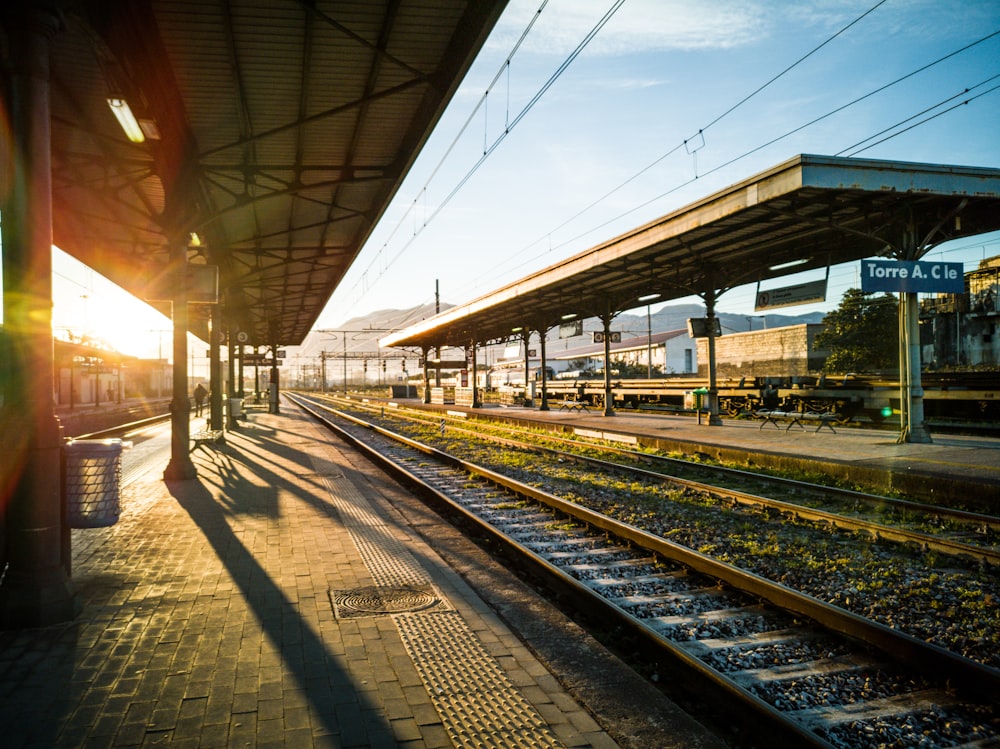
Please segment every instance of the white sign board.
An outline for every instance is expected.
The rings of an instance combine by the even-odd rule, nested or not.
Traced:
[[[755,311],[765,310],[825,301],[826,297],[827,279],[820,280],[769,290],[762,290],[758,288],[755,305]]]
[[[581,319],[573,322],[561,323],[559,327],[559,338],[562,339],[569,338],[582,335],[583,331],[583,323]]]

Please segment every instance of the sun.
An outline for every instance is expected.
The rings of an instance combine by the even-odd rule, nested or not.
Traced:
[[[58,249],[53,248],[53,331],[58,338],[99,341],[120,353],[141,358],[171,358],[172,324],[169,319],[146,303],[130,294],[92,269]]]

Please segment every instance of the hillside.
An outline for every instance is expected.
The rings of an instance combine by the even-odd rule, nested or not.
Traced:
[[[288,357],[319,358],[323,350],[335,357],[342,354],[345,348],[341,331],[347,331],[346,351],[351,352],[371,352],[374,359],[379,353],[377,341],[389,331],[412,325],[435,314],[433,305],[424,305],[404,310],[386,309],[349,319],[339,328],[326,331],[314,331],[309,334],[301,347],[289,347]],[[804,315],[768,314],[764,316],[751,316],[720,312],[719,317],[723,333],[743,332],[751,328],[756,330],[823,321],[824,314],[816,312]],[[704,317],[704,307],[699,304],[679,304],[664,307],[650,316],[649,327],[653,333],[686,328],[688,317]],[[613,329],[637,335],[645,335],[647,331],[647,316],[626,313],[619,316],[613,323]],[[584,335],[564,340],[563,345],[570,347],[581,345],[589,341],[591,331],[600,329],[600,322],[594,318],[584,322]],[[549,331],[547,340],[554,344],[560,341],[558,328]],[[397,358],[404,355],[402,351],[394,350],[388,354]],[[441,304],[442,312],[454,305]],[[502,347],[495,347],[499,353]]]

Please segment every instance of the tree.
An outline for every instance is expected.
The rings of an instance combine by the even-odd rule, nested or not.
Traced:
[[[815,339],[816,348],[827,348],[830,352],[823,369],[828,372],[861,372],[890,369],[898,365],[899,354],[898,341],[898,307],[896,298],[888,293],[878,296],[853,288],[846,291],[838,308],[827,314],[824,319],[825,328]]]

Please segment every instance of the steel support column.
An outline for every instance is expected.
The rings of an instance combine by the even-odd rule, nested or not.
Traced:
[[[897,442],[930,443],[932,439],[924,420],[923,392],[922,388],[918,298],[916,292],[901,292],[899,321],[901,404],[901,431]],[[899,244],[897,259],[919,261],[931,247],[930,241],[941,227],[940,222],[922,242],[918,240],[916,220],[912,214],[908,216]],[[963,200],[955,210],[956,214],[966,204]]]
[[[901,294],[901,333],[903,344],[901,351],[903,357],[900,363],[900,371],[905,374],[906,393],[903,429],[899,439],[900,442],[929,443],[933,441],[925,423],[921,374],[921,360],[919,326],[919,314],[917,293],[907,292]]]
[[[531,380],[530,375],[530,365],[529,346],[531,330],[527,324],[521,334],[524,345],[524,362],[525,366],[524,373],[525,378],[524,391],[524,407],[533,405],[531,399],[529,399],[530,385]]]
[[[220,309],[218,304],[211,304],[210,309],[210,350],[210,376],[209,427],[213,430],[223,430],[223,403],[222,396],[223,388],[221,380],[221,348],[222,330]]]
[[[234,391],[236,398],[245,399],[245,389],[244,380],[245,380],[243,355],[245,347],[243,343],[238,341],[238,336],[241,334],[237,332],[236,348],[234,350],[237,367],[237,377],[236,386]]]
[[[478,380],[477,363],[477,347],[475,338],[473,338],[470,344],[471,358],[471,362],[469,368],[470,377],[472,389],[472,408],[478,408],[482,405],[480,399],[477,378]]]
[[[541,388],[541,397],[539,411],[546,411],[551,410],[548,403],[547,384],[547,363],[546,344],[547,326],[543,324],[539,326],[540,346],[540,366]]]
[[[187,299],[187,243],[175,239],[171,251],[169,276],[172,280],[173,289],[172,310],[173,332],[173,384],[171,406],[171,456],[164,473],[164,479],[168,481],[192,480],[198,475],[190,456],[190,398],[188,392],[188,347],[187,343],[189,314]]]
[[[423,382],[424,386],[423,401],[424,404],[429,404],[431,400],[429,370],[429,358],[430,347],[422,345],[421,350],[424,365],[423,370]],[[439,367],[436,371],[440,372]]]
[[[611,325],[614,315],[609,312],[600,317],[603,326],[604,344],[604,416],[614,416],[615,412],[613,406],[613,394],[611,382],[611,362],[610,357],[611,335]]]
[[[719,412],[719,406],[716,365],[715,334],[715,305],[718,294],[717,290],[712,289],[702,294],[706,308],[708,363],[709,383],[707,397],[709,414],[707,423],[711,426],[718,426],[723,424]]]
[[[234,412],[232,400],[242,397],[236,382],[237,374],[237,360],[239,356],[238,352],[243,348],[237,341],[237,329],[231,324],[227,329],[227,336],[229,344],[228,373],[228,383],[225,408],[226,416],[226,430],[232,431],[238,428],[237,414]]]
[[[271,347],[272,355],[272,362],[270,372],[269,392],[268,395],[269,413],[276,414],[280,413],[280,381],[278,363],[278,343],[273,343]]]
[[[7,32],[7,72],[4,83],[4,103],[12,136],[6,193],[2,209],[4,327],[10,359],[4,368],[3,405],[0,409],[0,441],[4,457],[0,464],[0,484],[9,496],[2,526],[6,526],[6,570],[0,586],[0,625],[6,628],[44,626],[73,619],[79,604],[69,579],[70,537],[66,524],[61,479],[62,430],[53,408],[52,271],[52,235],[49,52],[50,38],[60,29],[56,16],[34,4],[7,4],[0,13],[0,19]],[[0,553],[0,569],[5,557]]]

